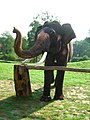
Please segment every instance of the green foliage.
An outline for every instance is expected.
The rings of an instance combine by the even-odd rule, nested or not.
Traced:
[[[90,42],[90,37],[88,37],[85,39],[89,44]]]
[[[2,46],[0,49],[0,59],[5,60],[12,60],[13,61],[18,59],[18,56],[15,54],[14,49],[14,37],[13,39],[12,34],[11,36],[9,32],[5,32],[5,34],[4,32],[0,38],[0,43]],[[22,47],[23,45],[23,49],[27,49],[27,45],[28,46],[26,37],[23,37],[22,39],[23,43]]]
[[[35,17],[33,18],[39,21],[41,23],[43,23],[47,21],[51,21],[56,20],[60,22],[60,21],[57,16],[55,16],[46,11],[47,12],[41,12],[41,14],[39,14]]]
[[[35,33],[37,29],[37,26],[38,28],[41,24],[36,20],[35,19],[32,23],[31,21],[30,27],[31,29],[28,33],[28,48],[32,47],[35,42]]]
[[[17,55],[13,52],[14,53],[3,54],[5,55],[0,55],[0,59],[2,60],[6,60],[13,61],[19,60],[18,56],[15,56]]]
[[[87,55],[82,56],[84,57],[74,57],[70,60],[73,62],[77,62],[81,61],[88,60],[90,59]]]
[[[28,48],[28,41],[26,37],[22,37],[22,48],[25,50],[29,49]]]
[[[1,51],[3,55],[11,53],[13,50],[14,39],[13,38],[10,34],[9,32],[5,32],[5,34],[4,32],[0,38],[0,42],[2,45]]]
[[[5,34],[4,32],[0,38],[0,43],[2,44],[2,48],[0,50],[0,59],[7,60],[15,60],[14,47],[13,48],[14,44],[14,40],[12,36],[11,36],[9,32],[5,32]]]
[[[74,52],[73,56],[72,61],[79,61],[86,60],[90,59],[90,38],[86,38],[85,40],[77,41],[74,42],[74,46],[73,49],[74,47]]]

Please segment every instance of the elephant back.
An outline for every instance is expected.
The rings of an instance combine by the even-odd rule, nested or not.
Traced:
[[[54,21],[50,22],[46,21],[43,26],[44,27],[48,27],[54,29],[57,35],[61,35],[62,33],[62,29],[60,28],[62,28],[59,22],[58,21]]]

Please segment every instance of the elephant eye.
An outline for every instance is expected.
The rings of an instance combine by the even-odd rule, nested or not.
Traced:
[[[50,35],[55,34],[55,31],[52,29],[51,28]]]

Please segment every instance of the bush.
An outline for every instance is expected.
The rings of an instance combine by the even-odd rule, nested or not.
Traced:
[[[83,60],[90,60],[90,58],[86,55],[84,55],[83,58]]]
[[[16,56],[13,54],[4,54],[0,59],[4,60],[15,61],[16,60]]]
[[[90,60],[90,58],[86,55],[82,56],[84,57],[73,57],[71,60],[71,62],[77,62],[86,60]]]
[[[14,61],[16,60],[15,56],[11,54],[9,54],[7,58],[7,60]]]

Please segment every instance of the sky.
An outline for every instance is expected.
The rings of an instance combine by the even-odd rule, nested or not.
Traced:
[[[90,22],[90,0],[0,0],[0,34],[4,33],[5,31],[9,31],[13,36],[14,34],[12,33],[13,27],[14,27],[18,28],[21,32],[23,37],[24,36],[27,36],[27,33],[30,29],[29,24],[33,21],[33,17],[35,17],[42,12],[46,12],[46,11],[51,14],[49,15],[57,16],[59,20],[60,18],[61,24],[68,23],[70,23],[72,26],[76,34],[76,39],[78,40],[82,40],[89,36]]]

